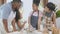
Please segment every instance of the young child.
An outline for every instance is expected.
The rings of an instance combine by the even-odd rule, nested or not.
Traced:
[[[48,30],[51,30],[51,26],[53,26],[53,23],[55,27],[56,25],[56,19],[55,8],[55,4],[54,4],[50,2],[48,3],[47,4],[44,9],[44,17],[46,26]]]
[[[35,30],[41,31],[40,30],[40,26],[42,15],[43,14],[39,11],[38,7],[40,2],[40,0],[33,0],[33,6],[32,4],[33,11],[29,17],[28,19],[29,27],[29,28],[33,29],[32,28]]]

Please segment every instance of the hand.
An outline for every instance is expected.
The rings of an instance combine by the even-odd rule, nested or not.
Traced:
[[[32,26],[31,24],[29,28],[30,31],[34,31],[35,30]]]
[[[26,23],[26,21],[22,24],[21,29],[23,29]]]

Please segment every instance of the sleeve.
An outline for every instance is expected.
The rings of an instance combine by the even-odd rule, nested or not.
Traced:
[[[10,12],[8,7],[3,7],[2,12],[2,19],[8,19]]]
[[[43,17],[43,13],[41,12],[39,12],[39,16],[42,17]]]

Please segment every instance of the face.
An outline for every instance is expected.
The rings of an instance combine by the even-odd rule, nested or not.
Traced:
[[[35,4],[32,5],[34,11],[38,10],[38,6]]]
[[[48,7],[45,7],[44,10],[45,12],[49,12],[50,11]]]
[[[21,3],[19,2],[13,2],[12,4],[12,8],[15,9],[19,9],[21,5]]]

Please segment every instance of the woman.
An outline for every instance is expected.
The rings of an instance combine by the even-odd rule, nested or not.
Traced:
[[[38,8],[40,1],[41,0],[33,0],[33,6],[32,4],[33,9],[33,13],[32,11],[31,14],[28,19],[29,27],[30,29],[32,27],[34,29],[40,31],[40,24],[41,22],[42,14],[39,10]]]
[[[22,19],[22,16],[19,10],[19,6],[20,8],[20,9],[22,4],[21,3],[23,2],[20,0],[20,5],[16,3],[16,1],[14,1],[15,3],[12,3],[13,6],[16,6],[16,8],[14,10],[16,12],[16,15],[12,22],[13,29],[14,31],[18,31],[16,30],[15,22],[18,26],[20,28],[20,30],[24,27],[25,23],[22,26],[20,22],[20,19]],[[18,1],[19,2],[19,1]],[[16,3],[16,4],[15,3]],[[15,4],[15,5],[14,5]],[[13,8],[13,7],[12,7]]]
[[[4,8],[2,8],[3,12],[2,18],[4,27],[7,33],[9,33],[8,26],[8,22],[12,22],[13,30],[16,31],[15,23],[17,23],[17,24],[20,29],[25,25],[23,24],[22,26],[19,20],[21,19],[21,13],[19,12],[19,8],[21,8],[21,5],[22,1],[20,0],[13,0],[13,1],[3,5],[2,7]],[[10,19],[9,20],[9,18],[10,18]]]

